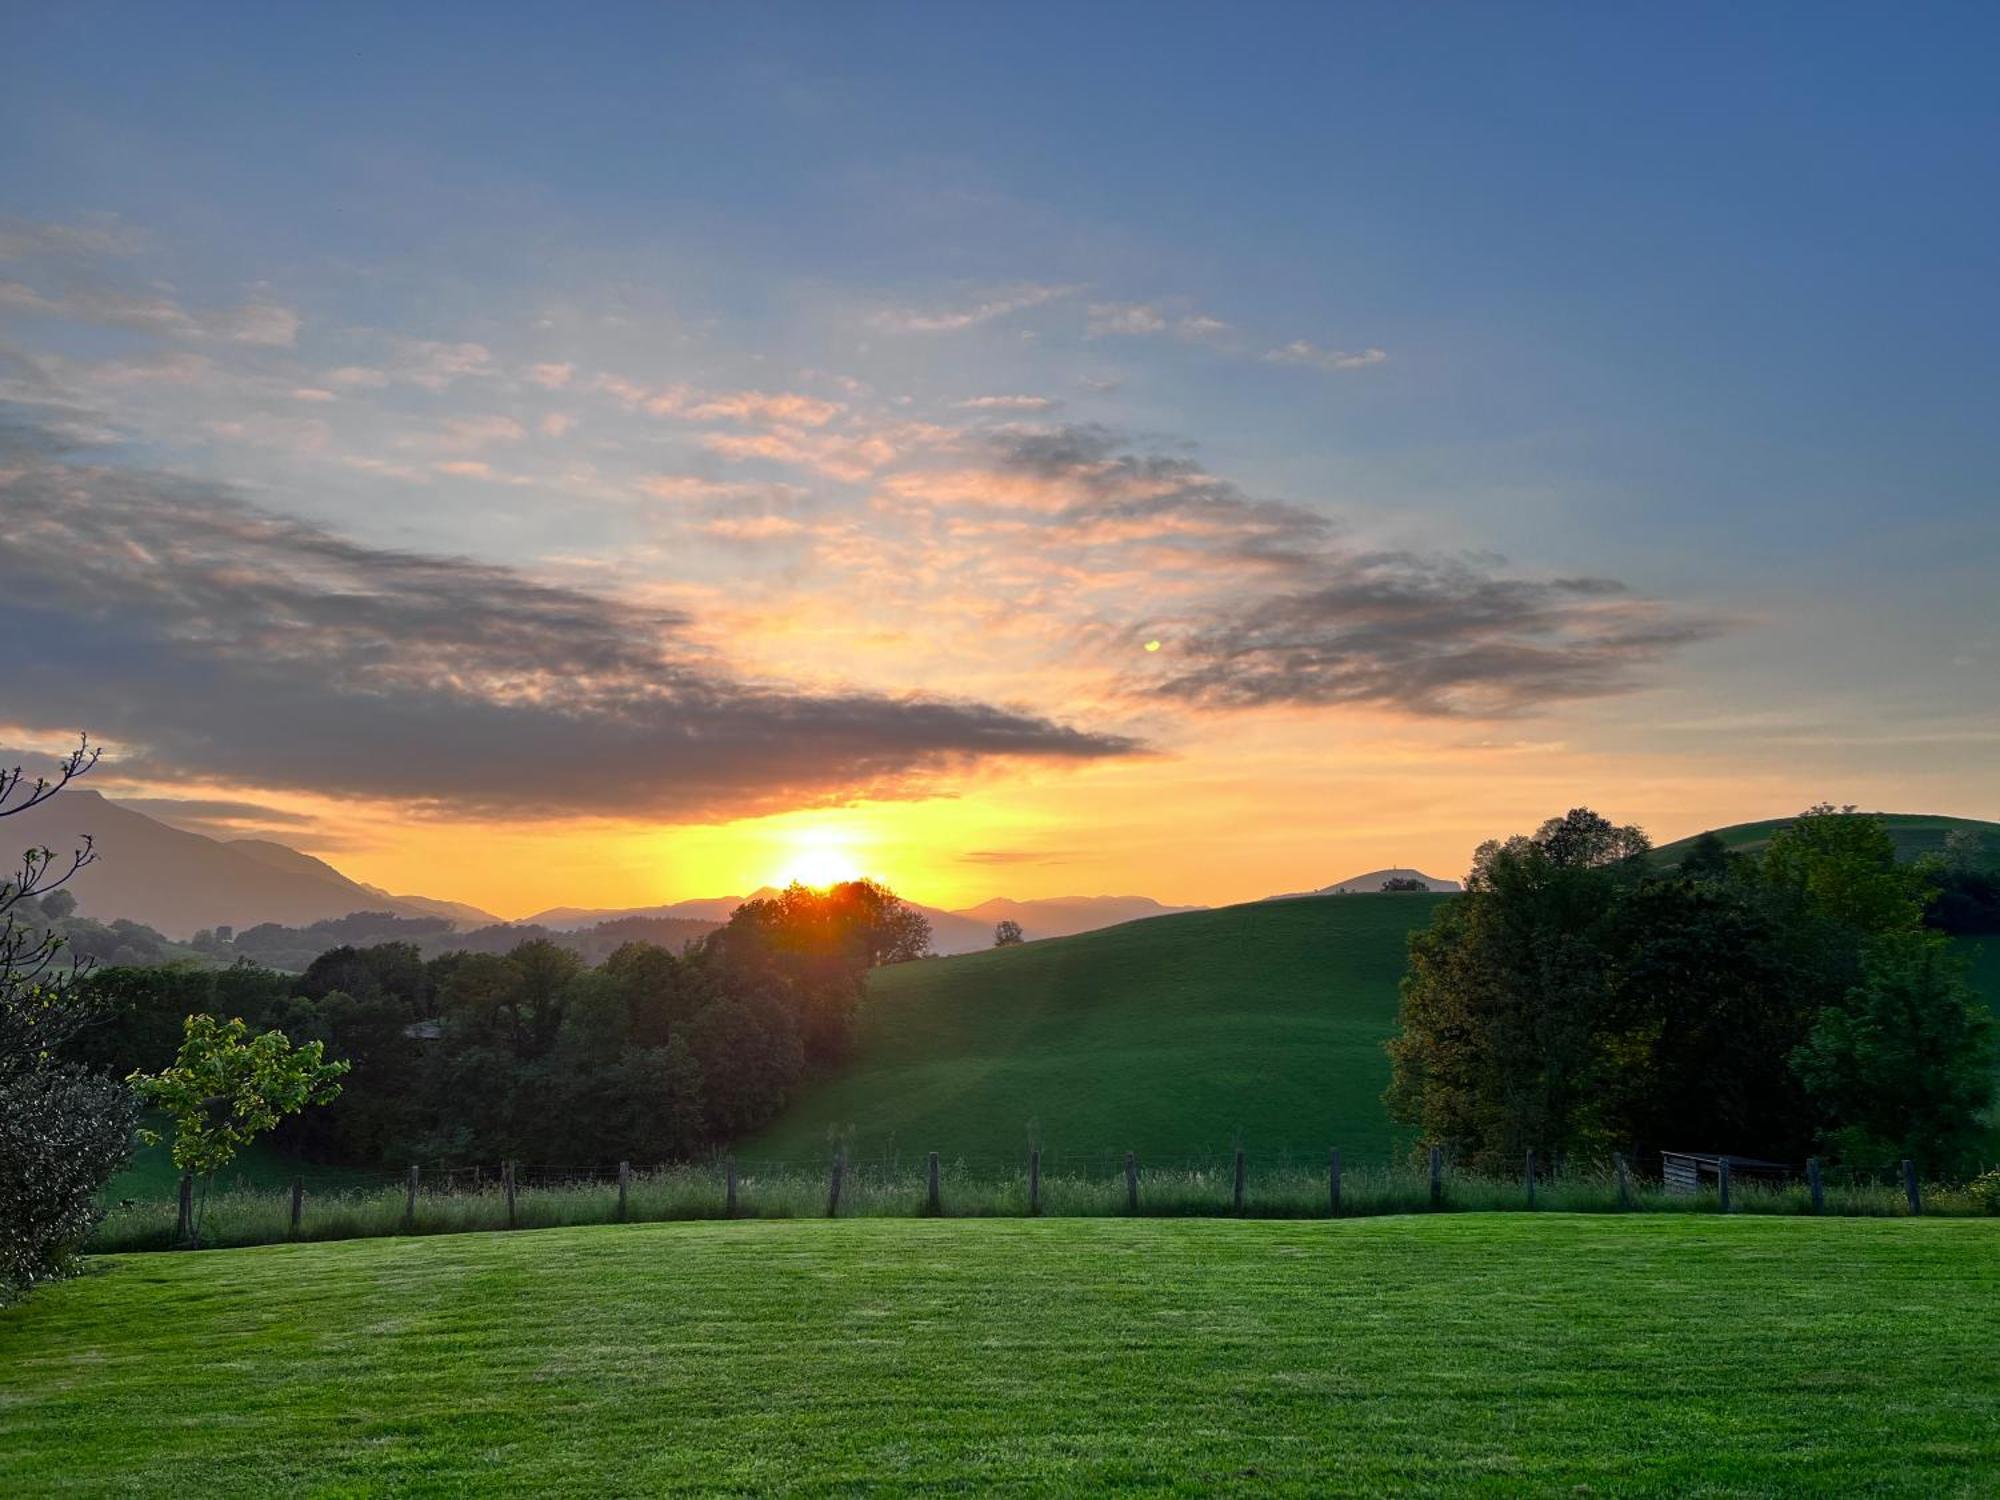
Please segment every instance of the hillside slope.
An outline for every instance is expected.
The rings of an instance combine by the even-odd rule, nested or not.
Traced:
[[[1968,830],[1979,836],[1981,852],[1987,862],[2000,867],[2000,823],[1941,815],[1873,813],[1886,825],[1900,860],[1908,861],[1925,854],[1943,853],[1946,835],[1955,830]],[[1779,818],[1729,826],[1712,830],[1731,851],[1748,853],[1764,849],[1774,833],[1791,823],[1792,818]],[[1669,863],[1680,860],[1702,835],[1698,834],[1659,847],[1654,852],[1654,859]]]
[[[970,1158],[1017,1157],[1028,1147],[1031,1122],[1052,1156],[1139,1151],[1152,1159],[1228,1150],[1237,1137],[1261,1154],[1287,1148],[1318,1155],[1338,1143],[1358,1161],[1385,1159],[1394,1141],[1379,1099],[1389,1074],[1381,1044],[1393,1027],[1407,938],[1446,896],[1364,894],[1247,905],[1151,919],[1025,946],[894,966],[876,973],[862,1014],[856,1057],[844,1073],[813,1090],[742,1154],[747,1158],[818,1159],[837,1135],[857,1157],[933,1150]]]

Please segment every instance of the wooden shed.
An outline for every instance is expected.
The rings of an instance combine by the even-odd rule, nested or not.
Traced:
[[[1793,1175],[1793,1168],[1787,1163],[1725,1153],[1663,1151],[1662,1156],[1662,1178],[1665,1191],[1688,1196],[1697,1193],[1705,1186],[1716,1186],[1720,1181],[1721,1162],[1729,1161],[1732,1184],[1753,1181],[1776,1186],[1786,1183]]]

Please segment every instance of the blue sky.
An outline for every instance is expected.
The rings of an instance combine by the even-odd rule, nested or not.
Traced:
[[[17,17],[0,108],[0,203],[20,224],[96,228],[99,240],[22,263],[0,339],[91,411],[118,464],[205,484],[364,545],[452,555],[696,613],[734,672],[833,691],[950,694],[1162,748],[1188,775],[1246,737],[1309,781],[1311,745],[1380,746],[1374,708],[1428,716],[1408,695],[1218,705],[1206,688],[1135,709],[1076,669],[1123,631],[1200,644],[1205,683],[1244,667],[1245,621],[1216,626],[1217,605],[1055,608],[1048,630],[1012,642],[986,617],[947,653],[851,654],[756,625],[811,598],[873,635],[919,635],[848,562],[825,529],[918,494],[901,461],[832,458],[828,441],[940,452],[1033,425],[1113,434],[1117,453],[1191,462],[1241,495],[1322,517],[1353,553],[1468,559],[1484,578],[1612,577],[1680,622],[1628,684],[1508,706],[1495,740],[1561,746],[1573,780],[1689,823],[1832,796],[2000,816],[1990,775],[2000,631],[1989,596],[1996,546],[2000,94],[1989,76],[2000,19],[1989,7],[1337,7],[1333,6],[75,7]],[[705,541],[676,535],[605,496],[665,472],[708,486]],[[1482,812],[1425,798],[1417,846],[1448,864]],[[1069,578],[1053,554],[1044,572],[960,585],[1082,598],[1119,568]],[[368,787],[270,786],[268,767],[205,765],[186,747],[158,766],[300,795]],[[822,425],[717,397],[746,390],[838,405]],[[1297,874],[1304,848],[1244,855],[1244,887]],[[103,310],[103,288],[170,301],[181,321]],[[1523,800],[1563,793],[1510,767],[1462,774],[1518,780]],[[131,368],[172,348],[184,361],[171,383]],[[420,362],[472,346],[486,357],[457,372]],[[932,572],[935,618],[964,603]]]

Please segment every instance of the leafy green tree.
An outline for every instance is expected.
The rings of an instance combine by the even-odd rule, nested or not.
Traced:
[[[1819,1113],[1828,1143],[1843,1159],[1868,1165],[1909,1158],[1933,1173],[1950,1174],[1975,1165],[1984,1135],[1984,1114],[1993,1100],[1994,1017],[1969,989],[1961,962],[1942,937],[1927,932],[1901,931],[1874,938],[1867,947],[1861,983],[1838,1005],[1825,1007],[1791,1061]]]
[[[1429,928],[1413,935],[1400,1008],[1400,1034],[1389,1043],[1393,1078],[1386,1097],[1393,1118],[1417,1128],[1421,1143],[1450,1146],[1467,1165],[1495,1169],[1510,1165],[1530,1147],[1546,1156],[1594,1153],[1610,1138],[1601,1025],[1609,1010],[1610,974],[1606,937],[1622,876],[1616,869],[1648,846],[1639,830],[1617,827],[1586,808],[1546,822],[1536,835],[1482,845],[1462,896],[1440,909]]]
[[[141,1099],[168,1113],[176,1126],[172,1155],[177,1166],[210,1180],[233,1160],[238,1150],[291,1114],[339,1096],[338,1079],[350,1069],[346,1061],[325,1061],[321,1042],[309,1042],[295,1048],[282,1032],[268,1031],[255,1035],[241,1018],[220,1022],[205,1014],[186,1017],[183,1043],[173,1065],[156,1074],[134,1073],[128,1080]]]

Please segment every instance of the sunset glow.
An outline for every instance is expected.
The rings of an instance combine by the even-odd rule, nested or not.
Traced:
[[[1773,138],[1759,163],[1675,128],[1679,84],[1579,103],[1618,128],[1574,133],[1512,99],[1505,65],[1430,88],[1367,65],[1364,38],[1239,53],[1233,25],[1138,76],[1018,94],[1029,61],[926,25],[887,55],[833,7],[740,58],[728,11],[681,13],[610,49],[661,71],[523,102],[505,57],[542,45],[504,25],[469,55],[456,28],[420,16],[385,50],[330,7],[272,59],[251,31],[211,37],[135,11],[130,56],[163,60],[152,82],[107,72],[100,38],[57,7],[37,43],[75,64],[13,81],[4,145],[24,189],[0,228],[0,433],[0,593],[30,612],[0,673],[0,749],[27,759],[87,728],[108,751],[93,785],[195,833],[282,841],[380,887],[465,900],[511,918],[557,904],[621,907],[868,874],[931,903],[1140,891],[1177,904],[1238,902],[1392,865],[1461,876],[1476,846],[1584,800],[1667,839],[1815,800],[1998,814],[1991,433],[1983,260],[1924,248],[1989,243],[1985,194],[1923,191],[1962,138],[1948,118],[1902,121],[1874,147],[1911,173],[1855,177],[1824,132]],[[1725,113],[1775,85],[1752,51],[1706,54]],[[1795,222],[1800,244],[1850,246],[1809,277],[1775,267],[1766,235]],[[1280,170],[1204,180],[1217,212],[1170,163],[1211,160],[1219,143]],[[270,112],[306,63],[339,56],[342,95]],[[1133,44],[1100,12],[1065,52],[1116,58]],[[1541,54],[1527,24],[1485,40],[1533,79]],[[1663,202],[1632,161],[1665,160],[1701,194]],[[265,79],[270,93],[185,92],[214,73]],[[916,78],[953,80],[950,112],[908,97]],[[1553,196],[1481,210],[1496,182]],[[1232,87],[1295,112],[1230,108]]]

